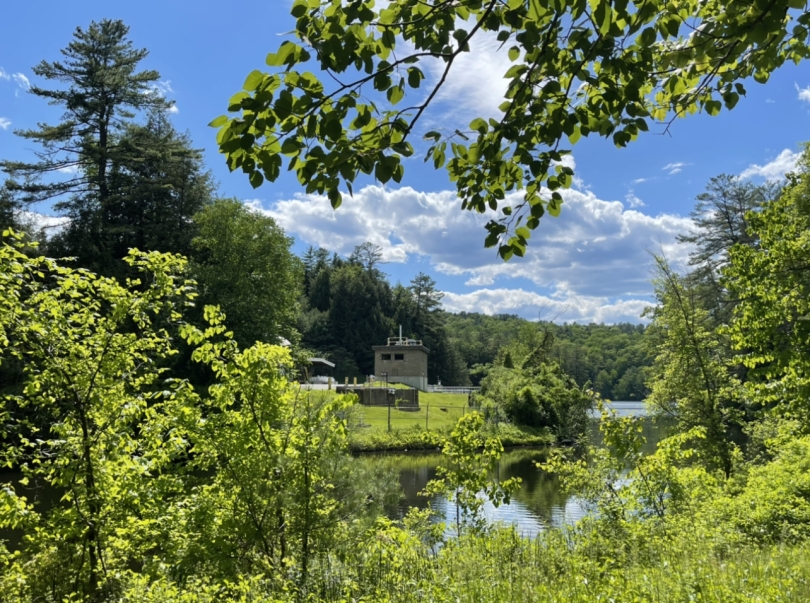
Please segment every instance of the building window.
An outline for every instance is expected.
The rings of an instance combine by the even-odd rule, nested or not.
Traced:
[[[400,354],[394,354],[394,360],[399,361],[403,361],[404,359],[404,354],[402,353],[398,353]]]
[[[391,354],[382,354],[381,357],[382,361],[390,361],[391,359]]]

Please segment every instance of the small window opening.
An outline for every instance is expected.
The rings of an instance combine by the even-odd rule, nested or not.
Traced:
[[[404,354],[402,353],[397,353],[399,354],[394,354],[394,360],[401,361],[405,360],[404,359]]]
[[[390,361],[391,359],[391,354],[382,354],[380,358],[384,361]]]

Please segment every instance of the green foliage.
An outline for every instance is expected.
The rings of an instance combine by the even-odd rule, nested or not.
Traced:
[[[734,310],[733,320],[728,331],[739,361],[748,369],[747,391],[760,407],[775,408],[780,412],[801,421],[807,426],[807,402],[810,398],[810,301],[810,267],[807,261],[810,242],[810,184],[808,173],[808,153],[805,149],[796,174],[789,182],[781,196],[765,204],[761,212],[749,215],[749,232],[760,241],[756,247],[739,246],[732,249],[730,266],[726,269],[724,283],[740,302]]]
[[[679,276],[672,271],[664,259],[655,257],[659,277],[654,283],[659,304],[652,312],[653,322],[651,329],[658,335],[655,362],[652,371],[650,404],[657,412],[676,419],[681,432],[687,433],[696,428],[705,429],[705,437],[699,442],[707,461],[720,468],[727,476],[731,474],[738,451],[731,435],[742,426],[743,397],[740,383],[733,375],[728,345],[712,327],[710,315],[700,305],[694,282]]]
[[[216,307],[205,307],[205,330],[184,322],[181,311],[197,296],[192,282],[183,277],[184,260],[175,256],[132,251],[126,261],[144,273],[144,279],[125,283],[61,266],[46,258],[25,256],[18,235],[6,233],[14,244],[0,247],[0,353],[24,361],[24,391],[3,396],[0,416],[7,427],[0,450],[4,466],[21,469],[25,477],[17,484],[5,483],[0,490],[0,529],[22,529],[26,537],[12,550],[0,542],[0,587],[6,600],[107,600],[127,596],[128,585],[165,578],[195,585],[200,579],[237,580],[246,572],[274,572],[273,586],[306,585],[311,559],[348,534],[354,523],[379,508],[354,487],[358,472],[349,465],[343,411],[355,403],[354,397],[308,395],[286,380],[293,366],[287,349],[262,343],[240,351]],[[173,345],[178,333],[194,348],[193,358],[209,367],[216,379],[204,396],[187,382],[166,376],[166,360],[178,353]],[[23,493],[33,484],[50,488],[62,497],[51,506],[34,505]],[[367,495],[384,501],[385,484],[377,483]],[[32,408],[39,422],[30,421],[16,410]]]
[[[589,383],[604,397],[616,400],[643,400],[649,392],[644,384],[647,368],[653,361],[647,349],[645,326],[624,323],[615,325],[591,324],[557,324],[542,321],[534,323],[513,315],[500,315],[490,316],[474,313],[447,314],[447,329],[452,347],[457,349],[471,370],[471,380],[478,385],[493,363],[505,361],[497,358],[500,349],[520,345],[522,350],[516,353],[525,355],[542,346],[545,357],[553,360],[582,387]]]
[[[122,125],[116,135],[116,144],[121,151],[111,163],[109,180],[110,196],[106,201],[96,204],[81,196],[76,196],[59,204],[70,219],[69,223],[48,241],[47,248],[52,255],[76,257],[79,265],[106,275],[122,278],[129,274],[121,259],[132,248],[181,254],[188,257],[192,252],[191,242],[195,232],[194,215],[212,201],[213,186],[210,175],[204,171],[201,151],[193,148],[189,136],[178,133],[173,127],[166,112],[152,110],[144,124],[128,123]]]
[[[255,187],[278,178],[285,163],[309,193],[327,194],[335,209],[342,203],[341,184],[352,194],[352,184],[363,175],[372,175],[382,183],[403,181],[404,159],[414,154],[414,135],[431,141],[424,157],[455,181],[462,208],[480,212],[502,209],[502,216],[487,223],[486,246],[498,246],[502,259],[523,255],[530,235],[546,212],[557,217],[563,202],[559,191],[571,185],[574,172],[561,161],[580,138],[592,135],[608,138],[622,148],[656,124],[666,130],[674,118],[701,111],[713,115],[735,106],[745,91],[741,81],[750,78],[761,84],[787,60],[798,62],[807,57],[807,25],[810,19],[803,2],[781,0],[764,4],[739,3],[726,0],[634,3],[573,0],[559,3],[482,1],[427,4],[419,0],[403,0],[377,5],[371,0],[297,0],[290,11],[296,22],[293,40],[286,40],[266,57],[270,72],[253,71],[227,105],[235,117],[219,116],[210,125],[219,129],[217,140],[231,170],[242,169]],[[492,119],[475,118],[466,129],[422,132],[418,128],[459,56],[487,34],[505,45],[512,64],[504,75],[509,83],[500,115]],[[424,65],[435,60],[442,66],[442,75],[423,91]],[[503,204],[507,193],[523,190],[523,198],[516,207]],[[301,69],[315,65],[323,76]]]
[[[291,568],[301,583],[306,582],[310,556],[337,534],[340,527],[339,517],[352,505],[336,498],[336,477],[343,468],[347,441],[341,413],[355,402],[351,396],[320,396],[303,393],[283,376],[293,368],[288,350],[261,342],[241,352],[222,325],[224,317],[208,308],[207,317],[210,326],[203,332],[187,325],[182,333],[196,348],[193,359],[209,365],[218,379],[203,402],[203,419],[193,437],[193,468],[214,474],[214,478],[188,503],[182,533],[198,536],[182,539],[175,564],[178,571],[189,576],[202,571],[225,579],[244,572],[279,571],[281,580]],[[210,337],[224,334],[225,340],[215,343]],[[219,551],[213,559],[208,552]]]
[[[25,380],[23,393],[3,397],[3,407],[31,408],[40,418],[47,418],[47,428],[41,431],[18,416],[7,417],[17,441],[5,443],[2,454],[4,466],[22,468],[26,482],[41,482],[64,493],[58,506],[43,513],[5,483],[0,527],[23,528],[27,536],[23,552],[0,551],[5,568],[2,591],[9,596],[59,600],[71,594],[94,600],[113,595],[118,587],[120,569],[145,560],[168,526],[163,520],[167,505],[177,498],[181,486],[172,464],[186,457],[188,442],[185,420],[194,413],[186,383],[163,379],[159,363],[175,353],[170,332],[181,319],[181,312],[194,296],[194,289],[181,275],[185,261],[171,255],[130,253],[125,261],[146,276],[122,286],[115,280],[65,268],[46,258],[31,258],[21,253],[14,233],[5,233],[13,244],[0,247],[0,353],[24,361]]]
[[[272,218],[253,211],[235,199],[220,199],[208,206],[194,217],[199,234],[192,242],[193,252],[190,271],[199,284],[201,301],[205,304],[216,304],[227,314],[229,327],[240,345],[247,346],[257,341],[274,344],[279,343],[279,337],[296,340],[295,325],[297,320],[300,267],[297,259],[290,251],[292,241],[275,222]]]
[[[476,396],[476,403],[494,420],[501,418],[519,425],[547,429],[559,439],[580,438],[585,431],[589,410],[592,404],[589,395],[581,389],[554,363],[541,363],[536,366],[511,368],[496,365],[482,381],[481,393]]]

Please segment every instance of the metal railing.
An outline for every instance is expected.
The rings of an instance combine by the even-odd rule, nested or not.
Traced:
[[[422,346],[422,340],[418,340],[396,337],[388,337],[386,346]]]
[[[481,389],[480,387],[466,386],[451,386],[431,385],[427,385],[427,391],[431,393],[458,393],[462,394],[477,393]]]

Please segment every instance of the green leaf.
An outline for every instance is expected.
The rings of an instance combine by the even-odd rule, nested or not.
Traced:
[[[281,149],[282,154],[289,156],[297,156],[300,152],[300,148],[298,142],[294,139],[290,137],[287,137],[282,144]]]
[[[247,91],[255,91],[258,86],[260,85],[264,78],[264,74],[258,70],[253,70],[247,77],[243,86],[243,89]]]
[[[652,27],[648,27],[643,30],[639,36],[639,39],[642,46],[648,47],[652,46],[655,42],[657,37],[655,29]]]
[[[239,111],[241,108],[241,104],[243,100],[250,97],[249,93],[242,91],[244,92],[239,92],[232,96],[229,102],[229,111]]]
[[[557,217],[560,215],[561,211],[562,201],[557,200],[553,198],[548,204],[547,208],[550,215]]]
[[[305,0],[295,0],[291,9],[290,14],[297,19],[305,15],[308,9],[308,2]]]
[[[423,77],[422,71],[415,67],[409,67],[407,73],[407,77],[409,86],[413,88],[419,88],[421,81]]]
[[[253,171],[249,177],[249,181],[252,187],[255,189],[262,185],[264,181],[262,174],[258,171]]]
[[[342,195],[338,189],[330,189],[327,194],[328,198],[333,209],[337,209],[341,206],[342,202]]]
[[[508,56],[509,60],[513,62],[518,59],[520,55],[520,51],[519,47],[515,46],[514,46],[510,48],[508,52]]]
[[[393,105],[395,105],[401,101],[404,96],[404,91],[401,85],[397,85],[392,87],[388,89],[387,96],[389,102]]]
[[[470,129],[477,131],[482,134],[486,134],[488,130],[488,126],[486,121],[481,118],[475,118],[470,124]]]
[[[723,104],[719,101],[714,100],[710,100],[705,103],[704,107],[706,111],[709,115],[714,116],[720,113]]]
[[[228,123],[229,119],[227,116],[223,115],[218,117],[211,121],[208,125],[211,127],[218,128]]]

